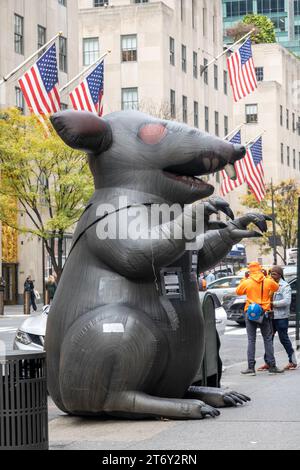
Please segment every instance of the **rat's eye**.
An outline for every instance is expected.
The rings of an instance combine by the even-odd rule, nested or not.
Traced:
[[[148,124],[144,126],[139,130],[138,136],[144,143],[150,145],[154,145],[160,143],[166,136],[168,132],[165,126],[161,124]]]

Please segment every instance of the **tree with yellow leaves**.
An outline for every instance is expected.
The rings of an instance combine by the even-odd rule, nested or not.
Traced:
[[[295,180],[286,180],[288,181],[283,181],[276,185],[268,184],[266,195],[263,201],[259,203],[256,199],[253,194],[248,194],[242,198],[242,204],[248,208],[256,209],[267,215],[272,216],[272,198],[274,202],[275,213],[276,233],[280,237],[284,253],[283,255],[277,251],[277,253],[286,264],[287,258],[287,249],[295,247],[297,243],[298,217],[297,219],[298,207],[298,199],[300,196],[300,190],[299,186]],[[262,254],[266,254],[270,252],[272,248],[269,243],[269,239],[273,236],[273,232],[267,232],[262,238],[254,241],[260,245]]]
[[[65,234],[74,226],[80,217],[86,204],[93,192],[93,183],[85,155],[66,146],[49,126],[49,135],[45,135],[45,130],[34,116],[23,116],[17,109],[1,110],[0,119],[0,219],[2,223],[22,233],[33,234],[43,239],[45,248],[50,257],[53,268],[59,281],[63,266],[63,242]],[[30,226],[23,226],[20,212],[26,213],[30,221]],[[55,253],[55,248],[54,239],[58,240],[58,253]]]

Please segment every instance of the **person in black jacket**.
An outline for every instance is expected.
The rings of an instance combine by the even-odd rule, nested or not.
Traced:
[[[31,277],[32,276],[28,276],[25,281],[24,286],[24,292],[29,292],[30,294],[30,306],[32,306],[33,310],[37,312],[37,308],[35,300],[36,298],[34,288],[34,282]]]

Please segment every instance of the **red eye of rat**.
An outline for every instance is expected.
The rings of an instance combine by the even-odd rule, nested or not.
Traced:
[[[163,125],[159,124],[148,124],[141,128],[138,135],[141,140],[146,144],[150,145],[154,145],[160,143],[164,138],[167,134],[167,130]]]

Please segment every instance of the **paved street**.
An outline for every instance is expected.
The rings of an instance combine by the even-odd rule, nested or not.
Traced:
[[[165,421],[153,420],[137,422],[131,421],[86,419],[66,416],[56,408],[51,399],[49,399],[49,431],[51,449],[79,449],[118,450],[182,449],[186,450],[207,449],[300,449],[300,369],[278,376],[270,376],[266,373],[261,373],[254,377],[242,377],[239,372],[245,365],[247,338],[245,328],[229,321],[222,339],[221,353],[225,368],[222,384],[250,396],[252,400],[250,404],[234,409],[223,409],[220,418],[200,421]],[[16,330],[25,319],[20,310],[16,316],[11,312],[0,318],[0,340],[5,342],[8,350],[12,350],[12,343]],[[279,367],[286,364],[286,355],[277,339],[275,345],[276,355]],[[262,340],[259,333],[257,344],[258,365],[262,362],[263,349]],[[295,340],[295,330],[291,327],[290,332],[291,340]]]

